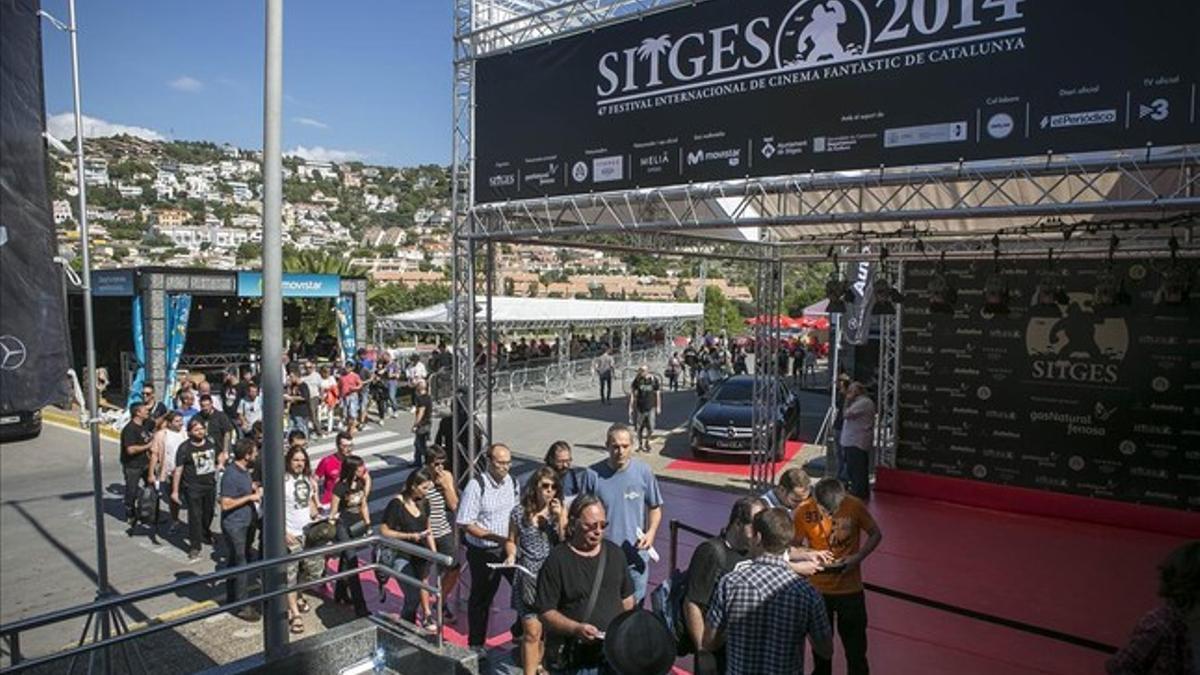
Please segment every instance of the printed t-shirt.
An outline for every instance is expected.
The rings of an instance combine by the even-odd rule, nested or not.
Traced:
[[[182,467],[182,484],[192,488],[215,488],[217,459],[218,452],[215,443],[209,438],[205,438],[203,443],[199,445],[194,444],[190,439],[179,447],[176,456],[176,468]]]
[[[655,394],[659,391],[660,387],[657,378],[650,376],[645,377],[637,377],[632,384],[635,397],[635,408],[639,411],[644,412],[656,409],[657,402]]]
[[[302,535],[305,527],[312,521],[310,507],[310,500],[315,490],[313,480],[308,476],[286,474],[284,480],[285,517],[286,533],[294,536]]]
[[[806,538],[809,548],[831,552],[838,561],[859,552],[861,536],[878,527],[862,500],[847,494],[833,518],[823,517],[812,496],[804,501],[795,510],[794,525],[796,538]],[[860,566],[840,571],[820,572],[811,576],[808,581],[821,593],[831,595],[857,593],[863,590]]]
[[[628,465],[623,470],[614,470],[606,460],[598,463],[585,476],[586,484],[581,492],[594,494],[604,503],[608,525],[605,534],[607,540],[619,545],[637,542],[637,528],[645,529],[647,509],[662,506],[663,501],[658,482],[649,466],[637,458],[631,458]]]

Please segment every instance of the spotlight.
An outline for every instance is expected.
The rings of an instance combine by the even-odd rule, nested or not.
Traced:
[[[1182,305],[1188,301],[1189,289],[1188,273],[1173,261],[1167,270],[1163,272],[1161,284],[1158,293],[1158,303],[1168,305]]]
[[[887,279],[880,279],[874,288],[874,302],[872,312],[873,315],[885,315],[894,314],[896,305],[904,304],[904,296]]]
[[[930,278],[927,287],[930,311],[935,313],[954,314],[954,307],[957,303],[957,289],[950,277],[945,274],[943,254],[936,271]]]
[[[1098,307],[1112,307],[1122,305],[1127,305],[1132,301],[1129,293],[1123,288],[1123,281],[1117,277],[1110,267],[1098,275],[1097,282],[1093,294],[1093,306]]]
[[[996,270],[987,279],[983,290],[984,304],[983,309],[993,315],[1006,315],[1009,311],[1009,290],[1004,280]]]
[[[835,271],[828,279],[825,286],[826,294],[828,301],[827,312],[832,313],[840,313],[846,311],[846,303],[855,301],[855,295],[847,282],[839,277]]]

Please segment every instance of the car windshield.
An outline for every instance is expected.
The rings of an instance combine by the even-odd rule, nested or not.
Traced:
[[[711,400],[722,403],[736,405],[750,405],[753,398],[753,380],[740,380],[736,381],[729,381],[721,384],[714,394]],[[787,391],[781,386],[777,394],[781,403],[786,397]]]
[[[747,381],[727,382],[721,385],[713,396],[713,400],[721,403],[750,405],[753,395],[753,381]]]

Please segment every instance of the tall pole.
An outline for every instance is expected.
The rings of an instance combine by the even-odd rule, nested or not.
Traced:
[[[70,40],[75,131],[76,167],[82,266],[82,279],[86,364],[88,374],[86,388],[92,469],[93,496],[97,565],[97,595],[102,598],[110,593],[103,502],[102,462],[97,395],[97,382],[89,235],[84,162],[84,135],[82,118],[75,0],[68,0],[69,17],[67,30]],[[109,614],[105,612],[99,616],[102,639],[111,637]]]
[[[283,0],[266,0],[266,32],[264,93],[263,192],[263,266],[262,339],[263,359],[261,380],[265,412],[263,416],[264,438],[262,461],[265,499],[263,505],[263,545],[266,558],[277,558],[286,555],[282,488],[283,484],[282,367],[283,344],[281,230],[282,184],[281,147],[283,15]],[[284,596],[277,596],[267,601],[263,617],[264,652],[268,660],[279,657],[288,644]],[[283,588],[282,569],[272,568],[266,571],[264,589],[268,592]]]

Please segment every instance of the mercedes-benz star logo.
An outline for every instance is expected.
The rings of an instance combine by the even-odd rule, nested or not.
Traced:
[[[0,337],[0,369],[5,370],[17,370],[24,364],[27,354],[25,345],[21,340],[11,335],[4,335]]]

